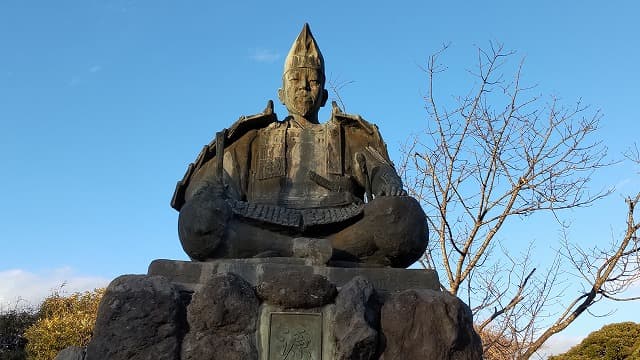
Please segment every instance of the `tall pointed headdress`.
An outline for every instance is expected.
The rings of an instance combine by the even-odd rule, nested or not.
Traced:
[[[324,60],[319,48],[310,30],[309,25],[305,23],[302,30],[293,44],[285,60],[284,73],[294,68],[310,68],[320,70],[324,76]]]

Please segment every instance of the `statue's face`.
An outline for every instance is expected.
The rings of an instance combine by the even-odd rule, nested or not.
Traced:
[[[281,100],[286,106],[290,113],[302,116],[306,118],[314,117],[326,100],[326,92],[324,89],[324,79],[323,74],[319,70],[308,68],[295,68],[286,72],[283,78],[283,87],[280,94]]]

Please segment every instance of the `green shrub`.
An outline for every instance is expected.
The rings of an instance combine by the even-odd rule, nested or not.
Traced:
[[[38,320],[26,330],[25,336],[28,341],[26,347],[28,358],[35,360],[52,360],[59,351],[69,346],[86,346],[90,339],[94,326],[99,303],[104,293],[104,289],[97,289],[91,292],[75,293],[68,296],[63,296],[56,292],[44,300],[40,307],[38,314]]]
[[[640,360],[640,325],[632,322],[625,322],[607,325],[597,331],[591,333],[579,344],[574,347],[564,354],[550,357],[549,360],[579,360],[594,359],[617,360]]]

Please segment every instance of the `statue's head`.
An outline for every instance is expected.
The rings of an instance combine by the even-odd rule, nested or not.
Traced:
[[[280,100],[287,108],[290,115],[303,117],[312,122],[317,123],[317,114],[319,110],[327,101],[328,94],[324,87],[325,83],[324,62],[322,55],[308,25],[306,23],[290,49],[285,62],[283,77],[283,87],[277,91]]]

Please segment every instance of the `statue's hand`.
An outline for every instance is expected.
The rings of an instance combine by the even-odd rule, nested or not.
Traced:
[[[391,166],[381,166],[373,170],[372,189],[375,196],[406,196],[407,192],[403,188],[402,181]]]
[[[386,185],[381,188],[381,190],[377,196],[407,196],[407,192],[401,187],[403,186],[391,185]]]

